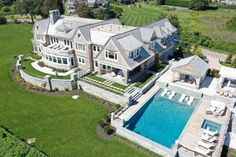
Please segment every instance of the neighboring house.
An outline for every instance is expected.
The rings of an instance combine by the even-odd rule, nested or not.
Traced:
[[[76,12],[75,11],[77,7],[78,3],[78,1],[76,0],[67,0],[65,4],[65,10],[70,13]]]
[[[109,1],[107,0],[78,0],[78,5],[82,4],[86,4],[88,7],[93,8],[104,7],[105,8],[109,5]]]
[[[171,82],[178,82],[181,84],[188,84],[188,85],[193,87],[199,89],[202,82],[205,79],[208,68],[209,67],[207,63],[203,60],[197,56],[192,56],[181,60],[174,64],[172,68],[171,67],[172,74],[171,78],[172,78]]]
[[[219,73],[220,74],[219,83],[219,87],[218,91],[226,96],[236,96],[236,68],[232,68],[223,66],[222,67]]]
[[[223,3],[229,5],[236,5],[236,0],[213,0],[211,1],[216,2]]]
[[[154,64],[155,57],[159,57],[162,61],[167,61],[169,57],[173,55],[174,47],[179,38],[176,28],[166,19],[164,19],[142,27],[137,27],[123,26],[118,19],[102,20],[89,19],[72,16],[60,16],[59,10],[52,10],[49,14],[49,18],[38,21],[36,21],[33,31],[34,37],[32,41],[34,46],[34,51],[42,55],[42,61],[48,66],[59,69],[69,70],[76,67],[96,72],[100,75],[117,82],[122,82],[124,83],[133,82],[149,68]]]
[[[125,4],[131,4],[135,2],[132,0],[117,0],[118,3]]]

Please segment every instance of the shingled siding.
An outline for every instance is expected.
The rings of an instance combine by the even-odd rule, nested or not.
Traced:
[[[79,89],[83,91],[98,97],[108,101],[113,102],[113,103],[118,104],[122,106],[124,106],[124,105],[126,101],[125,97],[122,95],[117,94],[104,89],[98,87],[93,85],[80,80],[77,82],[78,84]]]

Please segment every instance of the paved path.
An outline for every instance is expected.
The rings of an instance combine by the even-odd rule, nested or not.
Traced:
[[[217,69],[220,70],[222,65],[219,63],[219,60],[225,60],[227,56],[226,54],[216,52],[206,49],[202,48],[202,51],[205,56],[207,56],[207,57],[209,61],[209,68],[213,69]]]

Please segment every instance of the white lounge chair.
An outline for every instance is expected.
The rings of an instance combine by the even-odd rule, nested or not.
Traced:
[[[215,114],[219,116],[222,116],[224,113],[226,108],[225,104],[221,103],[223,104],[219,104],[221,105],[216,109]]]
[[[204,134],[206,134],[211,136],[215,136],[219,133],[217,131],[213,131],[215,132],[205,129],[204,130]]]
[[[195,147],[196,152],[197,152],[203,155],[207,156],[212,153],[213,150],[209,149],[202,149],[198,147]]]
[[[168,91],[168,89],[166,89],[162,92],[161,96],[164,97]]]
[[[206,143],[202,141],[199,141],[198,145],[202,147],[208,149],[213,148],[217,145],[214,143]]]
[[[180,103],[182,103],[186,96],[185,94],[182,94],[179,100]]]
[[[206,134],[202,135],[202,140],[212,143],[216,141],[218,141],[218,137],[216,136],[210,136]]]
[[[194,99],[195,98],[191,96],[188,102],[186,103],[189,105],[191,105],[193,103]]]
[[[175,96],[176,92],[174,91],[173,90],[169,96],[169,99],[171,99]]]

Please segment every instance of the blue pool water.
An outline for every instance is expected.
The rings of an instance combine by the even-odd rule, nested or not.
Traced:
[[[161,90],[140,109],[128,122],[125,127],[128,129],[145,137],[166,147],[171,148],[180,135],[188,121],[196,105],[198,100],[194,101],[194,102],[191,106],[184,104],[182,104],[177,101],[181,95],[176,95],[172,101],[167,98],[160,97],[160,93],[164,90]]]
[[[221,126],[221,125],[208,120],[204,120],[203,125],[202,123],[202,128],[207,129],[207,128],[211,131],[215,132],[216,131],[219,133]]]

